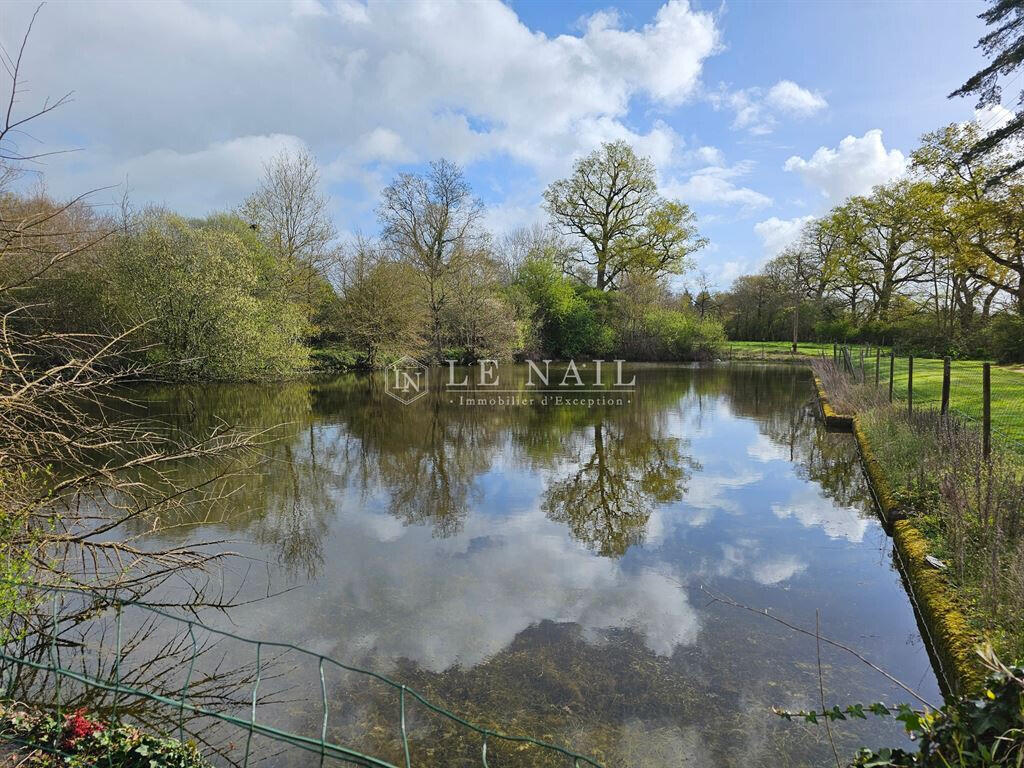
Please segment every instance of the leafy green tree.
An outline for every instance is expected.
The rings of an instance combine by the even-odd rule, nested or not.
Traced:
[[[178,376],[233,379],[281,375],[306,366],[306,352],[300,341],[305,318],[302,307],[269,286],[279,285],[274,273],[276,262],[248,247],[232,229],[210,221],[194,226],[174,214],[150,212],[138,223],[137,230],[122,237],[113,254],[107,302],[115,318],[123,325],[139,325],[138,337],[150,362],[169,365],[168,370]]]
[[[947,303],[951,306],[947,322],[948,334],[972,331],[980,296],[984,293],[983,319],[987,319],[992,300],[1006,284],[1006,269],[987,256],[980,244],[991,241],[987,228],[986,212],[1002,192],[991,184],[1005,164],[1005,152],[997,151],[986,157],[973,156],[969,152],[981,135],[979,126],[972,122],[948,124],[945,128],[925,134],[921,140],[921,145],[912,155],[913,168],[920,174],[932,180],[937,196],[934,205],[928,210],[936,267],[941,263],[950,289]]]
[[[902,287],[921,282],[927,275],[927,218],[921,213],[932,205],[932,188],[926,184],[903,180],[876,187],[870,196],[852,198],[837,211],[837,222],[850,250],[849,256],[863,261],[862,275],[874,298],[873,316],[883,320],[888,320],[895,293]]]
[[[343,294],[339,302],[336,324],[348,344],[358,352],[360,365],[375,369],[405,354],[416,355],[425,348],[424,332],[426,325],[425,300],[419,276],[408,264],[390,259],[370,243],[358,241],[346,266]]]
[[[601,148],[576,162],[570,177],[551,183],[544,194],[546,208],[555,227],[562,233],[579,240],[580,248],[570,253],[569,262],[574,268],[586,270],[598,291],[614,289],[627,276],[644,274],[657,276],[685,271],[689,255],[707,243],[697,232],[694,213],[684,203],[663,198],[658,192],[654,165],[649,159],[638,157],[626,141],[604,143]]]

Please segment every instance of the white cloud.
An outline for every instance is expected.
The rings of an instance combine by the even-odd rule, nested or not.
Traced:
[[[843,538],[852,542],[861,542],[871,523],[856,507],[842,507],[829,500],[823,499],[818,491],[809,487],[798,490],[786,504],[772,504],[772,512],[780,519],[793,517],[806,527],[821,527],[826,535],[834,539]]]
[[[720,149],[712,146],[702,146],[693,151],[693,155],[698,161],[706,165],[720,166],[724,164],[724,156]]]
[[[735,542],[721,545],[722,558],[716,569],[717,575],[731,577],[747,574],[757,583],[767,586],[781,583],[806,570],[809,565],[792,555],[763,555],[759,543],[750,539],[740,539]]]
[[[733,179],[748,173],[751,166],[741,163],[733,166],[711,165],[695,170],[685,181],[671,179],[662,184],[662,190],[667,196],[679,199],[688,203],[705,203],[729,205],[740,205],[746,208],[758,208],[772,205],[772,198],[748,187],[737,186]],[[706,156],[721,160],[721,153],[713,148],[705,147],[698,151]]]
[[[715,109],[728,108],[736,114],[732,125],[733,129],[744,129],[755,135],[767,134],[775,129],[781,116],[803,119],[812,116],[825,109],[828,105],[824,97],[789,80],[781,80],[766,91],[760,88],[749,88],[730,92],[723,88],[708,95]]]
[[[807,563],[799,561],[795,556],[780,556],[767,558],[751,566],[751,574],[755,581],[763,585],[773,585],[786,581],[807,569]]]
[[[765,98],[766,104],[781,112],[801,117],[807,117],[811,116],[827,107],[827,101],[819,94],[803,88],[790,80],[781,80],[770,89]]]
[[[275,134],[264,136],[245,136],[211,144],[194,152],[181,152],[164,148],[118,161],[104,152],[106,172],[91,166],[81,177],[88,187],[97,188],[111,183],[105,174],[109,173],[117,181],[126,182],[133,201],[173,205],[178,211],[190,215],[202,215],[223,207],[228,200],[238,203],[256,187],[263,175],[265,162],[283,150],[294,151],[305,148],[304,141],[294,136]]]
[[[754,225],[754,231],[762,243],[765,255],[770,258],[778,254],[787,247],[796,241],[803,226],[813,220],[814,216],[809,215],[790,219],[783,219],[773,216]]]
[[[898,149],[887,150],[884,145],[880,128],[866,131],[863,137],[848,136],[841,140],[837,148],[819,147],[808,161],[798,156],[791,156],[784,165],[784,170],[798,173],[807,184],[818,189],[830,204],[838,204],[851,195],[867,194],[875,185],[885,183],[903,174],[907,166],[907,158]]]
[[[411,162],[415,157],[405,145],[400,134],[388,128],[378,127],[360,137],[358,156],[362,159],[368,161],[379,161],[395,163]]]
[[[975,121],[980,126],[987,132],[1001,128],[1011,121],[1014,117],[1014,112],[999,104],[993,104],[974,111]]]
[[[753,442],[747,446],[747,455],[759,461],[766,463],[774,461],[789,461],[791,454],[789,447],[772,439],[763,433],[759,432],[755,437]]]
[[[525,27],[512,8],[494,0],[466,4],[365,2],[212,5],[172,0],[155,4],[91,3],[45,8],[35,28],[25,64],[35,96],[75,89],[75,102],[52,116],[39,135],[50,143],[85,147],[74,163],[50,163],[50,187],[60,195],[81,190],[84,177],[117,184],[109,169],[164,152],[187,157],[245,137],[292,136],[307,144],[323,163],[358,178],[360,164],[422,161],[444,155],[464,164],[495,155],[507,156],[534,169],[541,184],[566,170],[573,159],[608,138],[627,138],[659,163],[670,159],[682,141],[662,123],[644,132],[625,126],[631,100],[644,95],[661,107],[678,105],[694,95],[704,61],[720,48],[720,35],[712,13],[694,10],[686,0],[668,0],[649,24],[629,30],[614,13],[600,12],[587,19],[580,34],[549,37]],[[141,178],[151,166],[135,163],[131,176],[139,188],[161,188],[171,205],[188,205],[187,194],[158,179]],[[5,28],[22,30],[32,9],[29,4],[5,11]],[[189,189],[204,184],[219,190],[224,180],[197,164]],[[220,205],[235,204],[224,192]]]
[[[351,659],[366,654],[382,665],[391,659],[407,658],[430,670],[441,671],[457,663],[470,668],[507,647],[520,632],[543,620],[579,623],[588,639],[598,640],[603,630],[614,628],[637,630],[652,653],[670,656],[677,645],[695,643],[701,626],[684,587],[667,565],[630,569],[617,560],[596,556],[573,539],[563,525],[549,521],[538,508],[500,519],[485,515],[470,515],[464,530],[446,540],[433,539],[428,526],[394,526],[394,517],[353,506],[349,513],[333,521],[337,555],[326,562],[319,584],[326,585],[322,594],[295,593],[294,600],[312,600],[308,611],[295,611],[328,633],[320,638],[316,627],[295,627],[307,646],[323,649],[329,654]],[[343,619],[324,629],[317,618],[329,611]]]

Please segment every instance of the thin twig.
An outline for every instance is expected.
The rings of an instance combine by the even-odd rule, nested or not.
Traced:
[[[911,687],[898,679],[888,672],[872,662],[856,650],[845,644],[821,635],[820,640],[827,644],[840,649],[850,654],[880,674],[924,705],[937,711],[939,707],[927,700]],[[739,602],[728,596],[714,594],[705,585],[700,584],[699,589],[709,597],[711,603],[720,603],[744,610],[759,616],[768,618],[796,632],[814,637],[815,633],[771,614],[767,609],[759,610]]]
[[[824,690],[821,656],[820,613],[818,609],[815,610],[815,635],[816,645],[818,678],[821,709],[823,713],[827,712]],[[836,763],[836,768],[842,768],[840,760],[830,725],[830,718],[826,715],[823,720],[827,735]]]

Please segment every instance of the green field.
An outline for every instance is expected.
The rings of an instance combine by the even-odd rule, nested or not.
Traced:
[[[791,342],[771,341],[764,342],[756,341],[727,341],[723,349],[723,355],[731,359],[792,359],[791,348]],[[832,343],[798,343],[798,356],[809,357],[820,357],[821,353],[831,356],[833,349]]]
[[[1018,367],[993,365],[991,371],[991,408],[993,433],[1014,440],[1024,442],[1024,372]],[[950,408],[980,422],[982,415],[982,361],[954,360],[951,364],[950,389]],[[941,402],[943,370],[942,359],[914,358],[913,397],[915,405],[938,407]],[[908,394],[908,358],[895,359],[894,380],[894,398],[906,401]],[[887,387],[888,361],[883,362],[883,379]]]
[[[992,366],[991,377],[992,413],[993,431],[996,436],[1024,443],[1024,366]],[[982,415],[982,361],[953,360],[951,367],[950,407],[971,419],[980,420]],[[914,358],[914,403],[923,407],[938,407],[941,402],[943,360],[934,358]],[[728,341],[723,349],[723,357],[739,360],[793,360],[790,341]],[[864,374],[866,382],[874,382],[876,347],[851,346],[851,355],[855,368],[860,369],[860,352],[864,350]],[[895,359],[894,374],[894,399],[905,401],[907,397],[908,359],[904,357]],[[825,356],[830,358],[833,352],[833,343],[798,343],[798,359]],[[889,372],[888,350],[883,347],[879,374],[880,386],[887,388]]]
[[[1024,366],[993,366],[991,374],[992,418],[993,434],[1024,444]],[[952,360],[951,367],[950,408],[980,422],[982,415],[982,361]],[[914,404],[923,407],[939,407],[941,400],[943,363],[940,358],[914,358]],[[790,342],[773,341],[769,342],[729,341],[722,353],[731,359],[770,360],[793,359]],[[874,382],[876,347],[851,346],[851,355],[855,368],[860,370],[860,352],[864,350],[864,374],[866,382]],[[894,373],[894,400],[907,401],[908,357],[895,358]],[[833,343],[799,343],[798,358],[832,356]],[[883,347],[879,374],[880,386],[888,388],[889,364],[887,349]]]

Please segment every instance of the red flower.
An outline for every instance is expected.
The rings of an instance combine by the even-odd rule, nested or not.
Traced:
[[[80,709],[65,716],[65,720],[62,744],[63,749],[73,749],[78,741],[104,729],[103,724],[84,717],[85,709]]]

